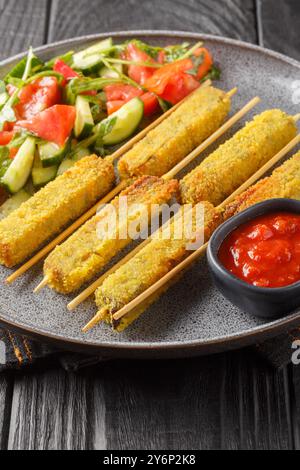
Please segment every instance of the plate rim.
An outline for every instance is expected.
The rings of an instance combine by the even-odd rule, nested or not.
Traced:
[[[209,351],[232,349],[253,343],[266,337],[272,337],[284,331],[285,327],[292,327],[299,323],[300,311],[271,322],[228,335],[206,339],[197,339],[183,342],[177,341],[148,342],[144,343],[136,341],[129,342],[123,341],[117,343],[86,341],[74,338],[67,338],[54,333],[28,326],[3,317],[0,312],[0,323],[5,326],[21,333],[25,333],[30,337],[37,338],[46,342],[50,342],[65,348],[80,350],[107,351],[114,356],[122,352],[133,353],[137,352],[154,353],[170,353],[179,352],[180,356],[194,354],[202,354]],[[153,37],[174,37],[193,40],[209,40],[257,52],[269,57],[276,59],[300,69],[300,62],[286,55],[267,48],[239,40],[221,36],[183,31],[153,30],[132,30],[128,31],[118,31],[79,36],[53,42],[34,48],[35,53],[42,53],[57,47],[67,45],[75,42],[79,44],[83,42],[92,41],[110,36],[115,38],[122,37],[148,36]],[[0,61],[0,69],[20,59],[26,55],[28,51],[23,51]]]

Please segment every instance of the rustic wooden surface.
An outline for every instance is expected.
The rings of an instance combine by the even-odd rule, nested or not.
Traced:
[[[238,351],[200,359],[167,361],[121,361],[107,362],[75,374],[66,372],[51,362],[20,372],[0,373],[0,449],[268,449],[299,449],[300,401],[300,368],[287,367],[280,371],[274,371],[248,351]],[[298,0],[163,0],[148,0],[141,2],[137,0],[26,0],[0,0],[0,19],[1,59],[22,50],[31,44],[35,46],[73,36],[112,30],[155,29],[184,30],[217,34],[262,44],[300,59],[299,29],[300,7]]]

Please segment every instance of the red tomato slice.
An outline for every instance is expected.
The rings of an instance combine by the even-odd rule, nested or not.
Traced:
[[[164,50],[162,50],[158,52],[157,61],[158,63],[163,64],[164,64],[166,58],[166,54]]]
[[[210,70],[213,64],[213,59],[211,55],[207,49],[205,48],[199,48],[193,53],[196,57],[200,56],[202,53],[203,57],[203,62],[199,65],[197,75],[197,77],[199,80],[203,78]]]
[[[192,76],[188,74],[181,72],[174,75],[170,77],[168,82],[163,92],[160,96],[165,100],[169,102],[174,105],[180,101],[188,95],[194,90],[200,86],[200,83]]]
[[[104,93],[105,91],[107,101],[115,101],[117,100],[128,101],[137,96],[141,96],[143,93],[143,91],[135,86],[123,84],[113,84],[111,85],[107,85],[104,89]]]
[[[143,66],[135,65],[128,65],[128,76],[132,79],[138,83],[142,85],[151,77],[156,69],[152,67]],[[133,43],[129,43],[126,49],[126,59],[131,61],[140,62],[146,62],[155,63],[154,59],[145,52],[141,50]]]
[[[54,105],[28,120],[20,121],[17,123],[17,127],[24,128],[35,134],[41,138],[48,141],[53,142],[60,146],[63,146],[65,142],[70,135],[75,122],[76,112],[74,106],[64,105]]]
[[[6,145],[12,140],[14,133],[13,131],[1,131],[0,134],[0,146],[2,146]]]
[[[150,92],[147,92],[140,96],[140,98],[144,103],[144,115],[146,116],[151,115],[158,111],[159,109],[159,105],[157,97],[154,94]]]
[[[20,102],[15,107],[19,119],[30,119],[37,114],[46,109],[60,102],[60,94],[59,85],[56,77],[42,77],[25,86],[25,87],[21,89],[18,96]]]
[[[79,74],[76,72],[63,61],[62,60],[58,58],[55,62],[53,68],[53,70],[61,74],[65,79],[65,81],[61,84],[64,86],[68,80],[79,77]]]
[[[122,107],[126,102],[127,101],[121,100],[114,100],[112,101],[107,101],[106,106],[107,107],[107,111],[108,115],[110,115]]]

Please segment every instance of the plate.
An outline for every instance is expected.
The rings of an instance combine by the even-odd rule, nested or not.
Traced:
[[[2,267],[0,271],[0,322],[11,329],[43,341],[56,343],[60,347],[74,350],[96,352],[104,356],[110,356],[144,358],[179,357],[206,354],[249,345],[288,330],[300,323],[300,310],[273,322],[265,322],[239,310],[222,297],[210,279],[205,257],[192,267],[177,284],[172,287],[127,330],[120,334],[111,331],[107,325],[102,324],[85,334],[81,332],[81,327],[97,312],[92,298],[72,313],[67,311],[66,304],[72,297],[62,296],[46,288],[37,295],[32,294],[33,289],[42,278],[42,262],[11,286],[5,286],[3,281],[11,271]],[[220,37],[179,32],[150,31],[134,31],[128,32],[108,33],[68,40],[38,48],[35,52],[45,60],[71,49],[83,48],[97,40],[109,36],[121,41],[134,37],[151,43],[164,45],[186,41],[193,42],[203,40],[212,52],[216,62],[222,67],[222,80],[215,85],[227,90],[237,86],[239,91],[233,100],[232,113],[256,95],[262,97],[262,103],[218,142],[222,142],[243,125],[244,121],[264,109],[278,107],[292,114],[299,112],[299,105],[295,104],[295,82],[300,79],[300,64],[296,61],[277,53],[245,43]],[[0,62],[0,73],[5,74],[22,55]],[[206,154],[202,154],[194,164],[198,163]],[[209,148],[210,152],[216,145]]]

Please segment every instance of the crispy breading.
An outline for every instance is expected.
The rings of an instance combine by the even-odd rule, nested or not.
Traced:
[[[77,218],[94,204],[97,200],[111,189],[115,181],[114,169],[111,164],[95,155],[91,155],[82,159],[71,168],[41,189],[34,195],[4,219],[0,221],[0,263],[6,266],[11,267],[22,261],[40,247],[47,239],[56,234],[66,225]]]
[[[267,199],[278,198],[289,198],[300,199],[300,151],[295,154],[295,155],[273,171],[272,175],[261,180],[237,197],[232,203],[228,204],[224,211],[224,218],[226,219],[257,203],[261,202]]]
[[[297,134],[297,128],[292,118],[285,113],[278,109],[272,109],[264,112],[256,117],[222,145],[182,179],[180,183],[181,197],[182,202],[194,204],[202,200],[207,200],[215,205],[219,204],[271,158],[291,140]]]
[[[159,125],[151,131],[119,160],[118,167],[121,178],[126,178],[145,174],[161,176],[166,173],[215,131],[220,127],[230,110],[230,100],[223,91],[212,87],[200,87],[197,91],[192,94],[184,103]]]
[[[155,176],[143,176],[123,191],[111,203],[116,210],[117,224],[106,222],[111,229],[104,238],[99,236],[99,224],[105,222],[109,216],[109,207],[101,210],[98,214],[88,221],[66,241],[52,252],[45,261],[44,268],[44,273],[47,277],[49,286],[61,293],[69,293],[75,290],[98,273],[115,255],[132,241],[129,235],[121,236],[122,227],[126,229],[128,225],[139,217],[140,213],[133,210],[125,214],[122,221],[119,209],[120,197],[127,197],[127,207],[133,209],[133,204],[145,204],[146,212],[150,213],[152,204],[165,204],[178,194],[178,182],[174,180],[166,181]]]
[[[156,293],[141,306],[134,310],[117,322],[113,321],[112,315],[117,311],[136,297],[161,278],[182,260],[189,252],[187,248],[189,240],[185,235],[179,239],[176,234],[175,225],[176,216],[171,225],[170,236],[153,239],[132,258],[104,280],[103,284],[97,289],[95,295],[97,308],[106,313],[105,320],[110,323],[117,331],[121,331],[136,319],[145,309],[150,304],[163,292],[161,291]],[[203,202],[204,216],[204,239],[207,240],[213,231],[220,222],[221,218],[221,213],[208,202]],[[193,223],[195,223],[196,211],[196,207],[193,208]],[[162,233],[170,228],[163,228]]]

